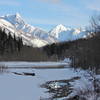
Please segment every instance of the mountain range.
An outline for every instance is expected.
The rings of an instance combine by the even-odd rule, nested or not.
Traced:
[[[41,28],[32,26],[32,25],[27,24],[24,20],[20,15],[21,14],[17,13],[13,15],[9,15],[1,16],[0,19],[0,28],[5,29],[5,30],[8,35],[9,31],[13,38],[14,34],[17,37],[21,37],[24,45],[26,45],[34,47],[40,47],[45,46],[45,45],[54,43],[58,42],[71,41],[82,38],[86,38],[88,34],[84,29],[78,28],[69,28],[61,24],[56,26],[48,32],[44,30]]]

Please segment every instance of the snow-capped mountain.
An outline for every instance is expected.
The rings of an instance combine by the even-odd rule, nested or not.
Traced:
[[[64,25],[60,24],[61,25],[58,25],[49,32],[49,36],[50,35],[57,38],[59,37],[59,33],[69,30],[70,30],[70,28],[66,28]]]
[[[38,38],[33,37],[31,34],[26,34],[21,31],[16,30],[16,29],[12,24],[5,20],[0,18],[0,28],[5,29],[5,30],[8,35],[9,31],[13,38],[14,34],[16,37],[21,37],[23,41],[23,44],[30,46],[36,47],[40,47],[45,45],[49,43],[45,41]]]
[[[81,38],[85,38],[87,34],[87,33],[84,29],[78,28],[68,28],[63,25],[59,24],[61,25],[58,25],[50,31],[49,30],[49,35],[54,36],[52,37],[58,38],[56,39],[60,42],[65,41],[70,41],[75,40]]]
[[[70,41],[81,38],[85,38],[87,36],[87,32],[85,30],[77,28],[73,29],[75,28],[67,28],[66,26],[62,25],[63,24],[58,25],[51,30],[52,31],[47,32],[44,30],[40,28],[32,26],[26,23],[20,15],[21,14],[16,13],[15,15],[11,15],[1,16],[0,19],[0,27],[4,29],[6,29],[7,32],[5,33],[11,32],[12,36],[14,36],[14,33],[16,37],[22,37],[23,42],[26,46],[27,45],[35,47],[41,47],[46,45],[49,44],[57,42],[67,41],[71,40]]]
[[[51,42],[55,42],[54,38],[48,35],[48,32],[47,32],[40,28],[32,26],[26,23],[22,18],[19,13],[14,14],[16,15],[8,15],[1,18],[3,18],[8,21],[16,27],[16,29],[22,31],[26,33],[26,34],[29,33],[33,36],[37,38],[39,38],[47,41],[53,43]]]
[[[21,36],[24,43],[25,44],[35,47],[39,47],[44,46],[51,43],[55,42],[55,39],[51,36],[48,35],[48,32],[45,31],[40,28],[32,26],[26,23],[25,22],[19,14],[18,13],[14,15],[8,15],[0,17],[0,24],[1,24],[0,26],[3,26],[7,30],[11,32],[16,34],[16,36]]]

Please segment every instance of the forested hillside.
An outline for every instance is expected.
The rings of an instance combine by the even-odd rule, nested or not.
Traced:
[[[35,48],[23,45],[22,40],[21,38],[16,38],[14,35],[13,38],[9,32],[8,36],[5,32],[5,30],[0,30],[0,60],[13,61],[11,60],[24,61],[48,61],[53,60],[51,61],[63,60],[65,58],[69,58],[73,61],[72,64],[72,65],[81,66],[99,66],[100,64],[100,43],[100,32],[95,33],[95,34],[92,38],[84,39],[80,39],[73,41],[57,43],[54,43],[41,48]]]
[[[62,43],[49,45],[44,47],[44,49],[48,56],[54,56],[54,55],[58,57],[58,59],[60,59],[69,58],[73,60],[73,65],[76,66],[74,65],[79,66],[84,66],[84,67],[88,65],[89,66],[96,66],[100,65],[100,37],[99,32],[97,35],[91,38],[87,39],[81,39],[73,41],[65,42]]]
[[[41,48],[34,48],[29,46],[23,45],[22,39],[17,37],[17,39],[15,35],[12,36],[10,33],[5,33],[5,30],[0,30],[0,60],[4,60],[9,61],[13,60],[22,61],[55,61],[62,60],[66,58],[70,58],[72,61],[72,65],[75,66],[82,66],[86,67],[100,66],[100,26],[97,24],[95,24],[94,19],[92,24],[96,26],[92,26],[92,30],[91,37],[88,37],[84,39],[78,39],[73,41],[57,43],[54,43]]]
[[[3,61],[13,61],[11,60],[15,61],[13,60],[17,61],[15,60],[20,61],[42,61],[47,59],[47,57],[43,52],[42,50],[38,48],[34,48],[29,46],[23,45],[22,39],[17,37],[14,35],[12,36],[10,32],[8,34],[4,31],[6,30],[0,30],[0,60]]]
[[[75,66],[91,67],[97,66],[98,68],[100,65],[100,18],[99,20],[100,16],[99,17],[95,16],[97,17],[92,17],[91,22],[91,26],[90,24],[89,30],[86,30],[90,33],[90,37],[88,37],[84,39],[80,39],[73,41],[66,42],[60,43],[55,43],[51,45],[48,45],[44,47],[44,51],[46,52],[48,56],[55,56],[59,59],[70,58],[72,61],[72,65]]]

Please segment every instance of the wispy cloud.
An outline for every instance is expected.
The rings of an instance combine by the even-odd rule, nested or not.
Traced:
[[[75,25],[75,26],[80,26],[80,23],[77,23],[77,20],[71,19],[71,21],[69,20],[67,18],[63,20],[62,19],[43,19],[43,18],[31,18],[31,17],[25,18],[25,22],[28,22],[29,24],[34,24],[35,25],[35,24],[40,24],[40,25],[54,25],[54,26],[59,24],[63,24],[68,26]],[[81,19],[85,19],[83,17],[82,18],[77,16],[75,16],[78,17],[77,19],[78,19],[79,22]],[[84,21],[82,23],[84,24]],[[70,23],[69,22],[70,22]],[[69,23],[69,24],[68,23]]]
[[[100,11],[100,0],[82,0],[85,4],[86,8],[90,9],[91,10]]]
[[[61,23],[63,21],[58,20],[60,21],[51,19],[50,20],[46,19],[34,18],[25,18],[26,22],[29,22],[31,24],[38,24],[51,25],[56,25]]]
[[[19,6],[21,4],[19,2],[12,0],[0,0],[0,5],[3,6],[1,5],[10,6]]]
[[[54,3],[56,4],[62,1],[60,0],[39,0],[45,2]]]
[[[99,4],[97,3],[98,4],[93,4],[88,6],[89,9],[97,11],[100,11],[100,2]]]
[[[74,19],[80,19],[80,20],[85,18],[88,16],[86,14],[81,11],[81,10],[76,7],[76,4],[75,6],[70,4],[71,3],[67,3],[61,2],[64,0],[60,1],[62,0],[39,0],[37,1],[48,2],[57,3],[57,5],[53,5],[52,7],[52,4],[48,5],[48,9],[49,9],[47,13],[48,15],[48,19],[47,16],[45,19],[39,18],[41,19],[37,18],[30,18],[26,19],[27,21],[27,22],[35,24],[41,24],[52,25],[63,24],[67,24],[67,22],[69,22],[68,18],[69,19],[73,20],[74,23]],[[51,18],[50,15],[51,13],[52,17],[54,13],[54,18]],[[50,12],[50,14],[48,14],[49,10]],[[52,14],[51,12],[52,10]]]

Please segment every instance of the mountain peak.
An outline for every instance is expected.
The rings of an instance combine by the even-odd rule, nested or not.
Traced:
[[[62,24],[58,24],[57,26],[62,27],[66,27]]]
[[[14,14],[11,15],[11,14],[5,16],[1,16],[0,19],[1,22],[0,22],[2,26],[7,28],[8,29],[12,32],[15,32],[15,30],[17,35],[15,36],[21,36],[25,44],[30,44],[28,45],[34,44],[34,43],[34,41],[37,41],[37,42],[35,42],[36,43],[38,43],[37,39],[44,42],[41,43],[39,42],[40,43],[42,47],[42,43],[44,44],[52,43],[62,41],[66,41],[73,40],[84,37],[85,34],[86,36],[86,31],[84,30],[83,32],[83,29],[75,28],[76,29],[68,27],[67,27],[64,25],[60,24],[54,27],[51,31],[47,32],[43,30],[40,28],[32,26],[26,23],[20,15],[21,14],[18,13]],[[22,32],[21,33],[21,34],[18,33]]]
[[[21,15],[17,12],[15,15],[16,17],[20,17],[21,19]]]
[[[62,30],[66,30],[66,27],[64,25],[60,24],[56,26],[56,28]]]
[[[17,13],[15,14],[11,14],[1,17],[6,20],[12,24],[18,29],[21,29],[25,24],[24,20],[23,19],[20,15],[21,14]]]
[[[58,38],[59,34],[60,33],[67,30],[67,29],[64,25],[60,24],[58,25],[49,32],[51,36]]]
[[[22,19],[20,14],[18,13],[14,13],[16,14],[8,14],[4,16],[1,17],[9,19],[12,18],[10,19],[14,18],[13,19],[17,18],[21,18]]]

